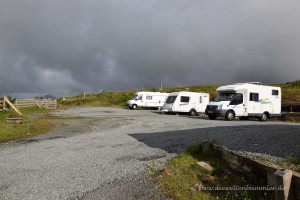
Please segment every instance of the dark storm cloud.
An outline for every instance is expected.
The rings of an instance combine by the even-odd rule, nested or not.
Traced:
[[[204,83],[229,83],[246,81],[283,82],[299,79],[300,75],[299,65],[300,61],[300,32],[298,24],[300,17],[300,2],[295,0],[288,1],[270,0],[263,1],[257,0],[248,1],[232,0],[219,1],[205,0],[190,1],[170,0],[163,1],[159,0],[145,1],[135,0],[119,1],[113,0],[67,0],[63,1],[57,0],[48,1],[32,0],[0,0],[0,94],[42,94],[49,93],[57,95],[66,95],[81,92],[96,92],[103,89],[132,89],[157,87],[162,80],[166,86],[184,85]]]

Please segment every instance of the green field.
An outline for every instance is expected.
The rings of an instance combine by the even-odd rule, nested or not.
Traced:
[[[42,116],[47,115],[48,111],[46,109],[35,107],[31,107],[33,108],[26,108],[20,109],[23,115],[21,116],[17,115],[15,112],[11,111],[0,112],[0,142],[1,142],[29,137],[35,135],[45,133],[51,130],[52,126],[49,122],[41,117],[33,118],[29,118],[28,115],[37,114],[38,112],[40,116]],[[11,124],[6,122],[6,118],[8,118],[9,117],[21,117],[22,119],[22,124]]]

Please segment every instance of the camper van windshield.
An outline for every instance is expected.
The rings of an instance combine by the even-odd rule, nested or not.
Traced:
[[[174,103],[177,97],[178,96],[168,96],[168,97],[165,103],[169,104]]]
[[[138,95],[136,95],[130,100],[135,100],[136,99]]]
[[[230,101],[232,97],[235,93],[219,93],[219,95],[213,100],[218,102],[221,101]]]

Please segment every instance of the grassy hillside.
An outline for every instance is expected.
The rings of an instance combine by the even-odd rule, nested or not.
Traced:
[[[291,82],[290,82],[286,84],[280,84],[276,86],[278,86],[282,88],[282,99],[283,103],[300,103],[300,80],[297,81]]]
[[[63,107],[74,106],[99,106],[122,107],[127,107],[126,102],[133,97],[133,96],[137,91],[130,90],[132,91],[107,92],[103,92],[96,94],[87,94],[84,99],[83,94],[81,94],[68,98],[65,101],[61,98],[58,100],[59,106]],[[278,84],[275,86],[280,86],[282,89],[282,95],[283,103],[300,103],[300,80],[292,82],[285,84]],[[165,92],[186,91],[187,90],[193,92],[203,92],[210,93],[211,98],[214,98],[217,94],[216,89],[222,84],[211,84],[209,85],[200,85],[186,86],[170,88],[166,88],[162,91]],[[146,89],[140,91],[159,91],[156,89]]]

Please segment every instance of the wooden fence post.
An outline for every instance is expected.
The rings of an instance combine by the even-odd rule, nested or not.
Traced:
[[[40,109],[41,107],[37,102],[34,98],[33,101],[37,107],[38,106]]]
[[[0,111],[4,111],[5,106],[3,105],[5,105],[4,102],[6,101],[2,100],[2,97],[0,97]]]
[[[22,115],[22,113],[12,104],[6,96],[4,96],[4,101],[6,101],[11,108],[20,115]]]

